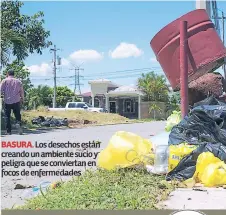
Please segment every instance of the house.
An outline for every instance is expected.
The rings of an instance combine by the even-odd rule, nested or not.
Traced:
[[[114,90],[120,86],[106,79],[98,79],[100,80],[95,80],[87,82],[90,84],[91,88],[91,92],[87,92],[80,95],[81,98],[82,96],[82,101],[85,102],[86,102],[94,106],[95,107],[106,108],[105,105],[106,103],[105,96],[109,91]]]
[[[104,108],[109,112],[112,113],[116,113],[120,115],[124,116],[128,118],[141,118],[141,113],[140,109],[141,105],[141,100],[143,95],[136,87],[128,86],[121,86],[114,83],[106,79],[101,79],[97,80],[89,81],[89,83],[91,87],[91,92],[87,92],[82,94],[81,93],[82,101],[89,103],[95,107],[99,107]]]

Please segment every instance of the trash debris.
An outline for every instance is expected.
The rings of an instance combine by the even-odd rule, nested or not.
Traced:
[[[208,191],[204,188],[198,188],[195,187],[191,190],[197,191],[206,192]]]
[[[143,164],[148,165],[146,164],[152,165],[154,162],[154,157],[152,145],[150,141],[146,139],[144,139],[137,135],[132,133],[123,131],[119,131],[114,134],[110,140],[108,146],[103,150],[99,153],[97,164],[99,168],[110,170],[121,168],[131,167],[131,166]]]
[[[32,188],[32,186],[27,186],[19,184],[16,184],[14,189],[23,189]]]
[[[188,155],[184,157],[174,169],[167,174],[166,179],[169,180],[176,180],[183,181],[193,177],[195,173],[196,169],[197,160],[199,156],[200,155],[204,152],[208,152],[208,151],[214,154],[214,156],[219,158],[220,160],[225,161],[226,161],[226,148],[223,144],[219,143],[211,144],[213,143],[206,143],[199,146],[193,151]]]
[[[204,184],[205,187],[209,187],[226,185],[226,164],[218,158],[214,156],[211,152],[205,152],[198,156],[196,167],[196,171],[193,177],[196,181],[201,183]]]
[[[210,92],[214,97],[218,98],[222,95],[223,91],[224,78],[223,77],[221,74],[211,73],[207,73],[200,77],[189,83],[188,94],[189,105],[192,105],[197,102],[205,99],[208,95]]]
[[[44,118],[46,117],[40,116],[39,117],[32,119],[32,124],[34,125],[38,125],[44,127],[55,127],[68,126],[68,120],[67,118],[61,119],[56,119],[52,117]]]
[[[176,111],[168,118],[168,122],[165,130],[170,131],[161,133],[155,136],[151,137],[149,141],[133,133],[122,131],[117,132],[110,140],[108,146],[100,152],[98,159],[98,167],[110,170],[118,168],[135,167],[141,164],[145,167],[148,172],[153,174],[166,175],[166,181],[172,183],[176,182],[178,187],[189,188],[204,191],[203,186],[210,187],[226,186],[226,103],[222,103],[213,97],[209,97],[205,100],[195,104],[188,116],[181,120],[181,113]]]
[[[195,186],[196,182],[194,178],[191,178],[183,182],[185,184],[186,188],[193,188]]]
[[[173,127],[178,124],[179,124],[182,118],[181,116],[181,112],[179,111],[173,111],[173,112],[167,119],[165,130],[168,132],[170,132]]]
[[[52,189],[55,189],[61,186],[62,183],[60,182],[54,182],[56,183],[52,183],[51,186]]]
[[[169,171],[172,171],[179,163],[185,156],[189,155],[192,151],[196,149],[198,147],[195,145],[190,145],[186,143],[182,143],[178,145],[170,145],[169,148]]]
[[[153,150],[155,152],[157,146],[159,145],[163,145],[168,146],[169,134],[171,133],[167,132],[163,132],[154,136],[149,139],[152,144]]]
[[[167,174],[168,172],[168,155],[169,157],[168,145],[158,145],[156,148],[155,153],[154,166],[154,170],[155,174]]]
[[[195,145],[198,147],[191,152],[191,153],[184,157],[174,169],[167,174],[166,178],[169,182],[169,180],[175,180],[184,181],[191,178],[196,177],[197,179],[196,169],[199,169],[199,175],[198,180],[202,183],[207,186],[219,186],[219,184],[226,183],[221,181],[219,177],[224,178],[222,174],[226,174],[224,169],[224,165],[226,161],[226,104],[220,102],[216,105],[212,105],[212,103],[218,101],[212,97],[205,100],[201,102],[202,106],[196,106],[191,112],[188,117],[183,120],[177,125],[173,127],[171,132],[169,136],[169,146],[173,145],[177,146],[182,143],[185,142],[191,145]],[[212,158],[210,157],[204,161],[201,161],[202,155],[207,152],[212,153]],[[209,169],[207,173],[207,169],[204,171],[201,170],[206,164],[210,164],[205,167]],[[213,157],[217,158],[219,162],[215,164]],[[213,174],[214,173],[216,181],[212,180]],[[205,173],[205,178],[200,176]]]
[[[205,169],[205,171],[202,176],[201,181],[204,185],[206,187],[210,187],[221,186],[226,185],[226,165],[223,161],[215,163],[211,164],[209,164]]]
[[[154,170],[154,166],[150,165],[146,165],[146,170],[150,173],[155,173]]]
[[[169,136],[169,145],[177,145],[184,142],[191,144],[198,145],[203,144],[207,142],[216,143],[221,143],[226,145],[226,104],[224,105],[203,105],[195,107],[188,116],[177,125],[173,127]]]
[[[93,122],[89,120],[85,120],[84,119],[83,124],[92,124]]]
[[[218,100],[213,96],[209,96],[211,97],[207,97],[206,99],[199,102],[195,103],[193,107],[195,108],[196,107],[204,105],[219,105],[223,106],[226,104]]]
[[[51,182],[47,181],[41,181],[39,184],[30,189],[25,190],[24,194],[23,192],[23,197],[28,199],[31,198],[35,197],[41,193],[42,191],[42,193],[46,192],[47,189],[51,186]]]
[[[193,177],[194,178],[195,178],[197,182],[202,182],[202,180],[204,173],[207,170],[205,170],[208,165],[213,164],[220,162],[221,162],[221,160],[213,155],[211,152],[205,152],[201,154],[200,154],[197,160],[196,165],[196,171]]]

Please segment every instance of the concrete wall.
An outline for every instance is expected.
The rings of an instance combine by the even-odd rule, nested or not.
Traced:
[[[149,113],[149,109],[152,104],[156,104],[159,108],[160,106],[161,112],[157,111],[155,111],[155,115],[156,119],[166,119],[169,115],[170,114],[166,113],[166,103],[162,102],[141,102],[141,119],[152,118],[154,118],[154,111],[151,112],[153,113]]]

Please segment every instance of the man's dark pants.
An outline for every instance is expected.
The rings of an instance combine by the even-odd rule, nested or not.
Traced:
[[[20,106],[20,102],[17,103],[9,104],[5,104],[5,110],[6,124],[6,128],[8,133],[11,133],[11,121],[10,119],[12,109],[15,116],[17,123],[19,123],[21,127],[21,119]]]

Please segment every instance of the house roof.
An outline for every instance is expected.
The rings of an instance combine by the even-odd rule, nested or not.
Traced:
[[[111,81],[107,79],[96,79],[98,80],[93,80],[89,81],[89,85],[91,83],[110,83]]]
[[[88,82],[89,84],[98,83],[108,83],[108,87],[119,87],[119,85],[114,83],[111,81],[107,79],[98,79],[96,80],[92,80]]]
[[[87,93],[82,93],[81,96],[84,97],[90,97],[91,96],[91,92],[85,92]]]
[[[124,96],[129,95],[143,95],[143,93],[135,87],[129,86],[119,86],[121,87],[117,88],[116,89],[109,92],[108,91],[108,95],[126,95]]]

